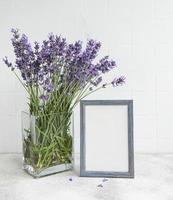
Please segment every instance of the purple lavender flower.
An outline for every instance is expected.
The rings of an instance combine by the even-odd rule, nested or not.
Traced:
[[[14,66],[11,62],[10,63],[7,57],[3,58],[4,63],[13,70],[18,69],[24,82],[27,87],[34,86],[40,87],[43,94],[51,93],[58,90],[63,92],[63,88],[67,86],[76,84],[78,86],[78,90],[84,89],[89,83],[96,87],[102,82],[102,75],[112,70],[116,65],[115,61],[111,60],[108,56],[101,58],[98,63],[94,63],[94,59],[95,59],[101,47],[101,43],[96,41],[92,39],[88,40],[85,48],[82,48],[82,43],[80,40],[70,44],[66,43],[66,38],[50,33],[47,39],[42,42],[43,43],[34,42],[33,49],[29,42],[28,37],[24,34],[20,35],[19,30],[17,29],[12,29],[11,31],[13,36],[11,40],[16,58]],[[125,79],[124,77],[120,77],[115,79],[111,82],[113,86],[123,85]],[[48,95],[41,95],[40,97],[43,101],[48,100]],[[102,84],[102,88],[106,87],[107,83]],[[70,92],[68,89],[66,93],[70,94],[75,91]],[[92,85],[89,90],[93,90]]]
[[[12,28],[11,31],[13,33],[14,39],[18,39],[20,35],[19,34],[19,30],[17,29]]]
[[[6,65],[10,68],[12,68],[12,63],[8,61],[8,58],[6,56],[3,60]]]
[[[40,47],[38,42],[34,42],[34,47],[36,56],[39,52],[39,49]]]
[[[117,86],[122,85],[125,83],[125,78],[126,77],[122,76],[118,78],[115,78],[111,83],[113,86]]]
[[[97,65],[91,64],[89,64],[88,69],[88,71],[90,75],[95,77],[99,75],[99,71]]]
[[[69,178],[69,181],[73,181],[73,179],[71,178]]]
[[[54,88],[52,84],[49,84],[47,87],[47,92],[50,93],[52,92]]]
[[[101,181],[103,182],[107,182],[108,180],[109,179],[105,178]]]
[[[82,41],[78,40],[80,41],[75,42],[74,45],[74,55],[76,56],[80,54],[82,49]]]
[[[91,63],[96,57],[99,50],[101,46],[101,43],[93,40],[91,39],[92,40],[88,40],[85,51],[80,55],[78,61],[78,65],[87,65]]]
[[[41,100],[46,101],[48,100],[49,96],[50,95],[41,95],[40,98]]]
[[[115,67],[116,67],[116,65],[115,61],[109,61],[109,57],[107,56],[106,56],[100,60],[98,65],[97,66],[98,70],[102,72],[103,73],[109,72],[111,70]]]

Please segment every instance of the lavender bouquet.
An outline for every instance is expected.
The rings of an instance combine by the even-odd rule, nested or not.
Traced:
[[[116,63],[107,56],[101,59],[97,62],[94,62],[95,59],[101,46],[101,43],[94,40],[88,40],[85,49],[82,48],[82,41],[77,41],[73,44],[68,44],[65,38],[53,34],[49,34],[48,39],[43,41],[41,45],[36,41],[32,47],[24,33],[21,36],[18,29],[12,29],[13,36],[11,41],[14,48],[14,52],[16,57],[15,63],[13,65],[6,56],[3,60],[8,67],[9,67],[19,80],[28,94],[29,116],[30,120],[29,127],[23,127],[24,136],[23,137],[23,146],[24,168],[31,174],[35,176],[47,175],[49,173],[53,173],[71,168],[72,158],[72,136],[70,128],[71,124],[71,118],[74,107],[78,104],[80,100],[92,93],[100,89],[105,88],[109,85],[115,86],[122,85],[125,79],[123,76],[115,78],[109,83],[103,82],[102,77],[104,74],[109,72],[116,67]],[[62,166],[55,169],[54,166]],[[46,168],[50,171],[45,172]]]

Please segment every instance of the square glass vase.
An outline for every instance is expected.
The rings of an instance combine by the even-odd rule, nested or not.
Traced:
[[[69,170],[73,168],[73,113],[56,113],[48,115],[46,114],[40,114],[37,116],[30,115],[28,112],[22,111],[22,129],[23,151],[23,169],[29,174],[36,178],[45,176]]]

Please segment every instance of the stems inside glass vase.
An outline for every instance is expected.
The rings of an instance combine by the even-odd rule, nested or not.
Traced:
[[[23,143],[25,162],[33,166],[37,170],[64,163],[72,163],[72,136],[70,127],[72,122],[71,121],[71,117],[72,113],[58,113],[56,114],[48,115],[34,116],[30,116],[31,121],[30,122],[30,129],[25,129],[25,135]]]

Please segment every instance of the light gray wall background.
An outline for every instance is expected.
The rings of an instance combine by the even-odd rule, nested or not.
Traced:
[[[29,36],[31,41],[37,40],[40,41],[44,39],[49,32],[55,32],[67,37],[69,42],[80,39],[86,41],[87,38],[93,38],[102,41],[103,45],[100,55],[107,54],[116,59],[118,65],[117,74],[124,74],[127,78],[126,85],[119,88],[109,88],[93,94],[89,99],[134,99],[134,122],[135,152],[156,153],[173,153],[173,81],[172,77],[173,69],[173,0],[0,0],[0,59],[6,55],[12,59],[14,58],[10,40],[11,36],[10,31],[12,27],[16,27]],[[26,94],[18,81],[6,66],[0,60],[0,152],[21,152],[21,147],[20,112],[26,108]],[[75,126],[79,127],[79,113],[77,108],[75,112]],[[79,146],[79,132],[77,127],[75,134],[75,144]],[[110,78],[115,75],[111,73]]]

